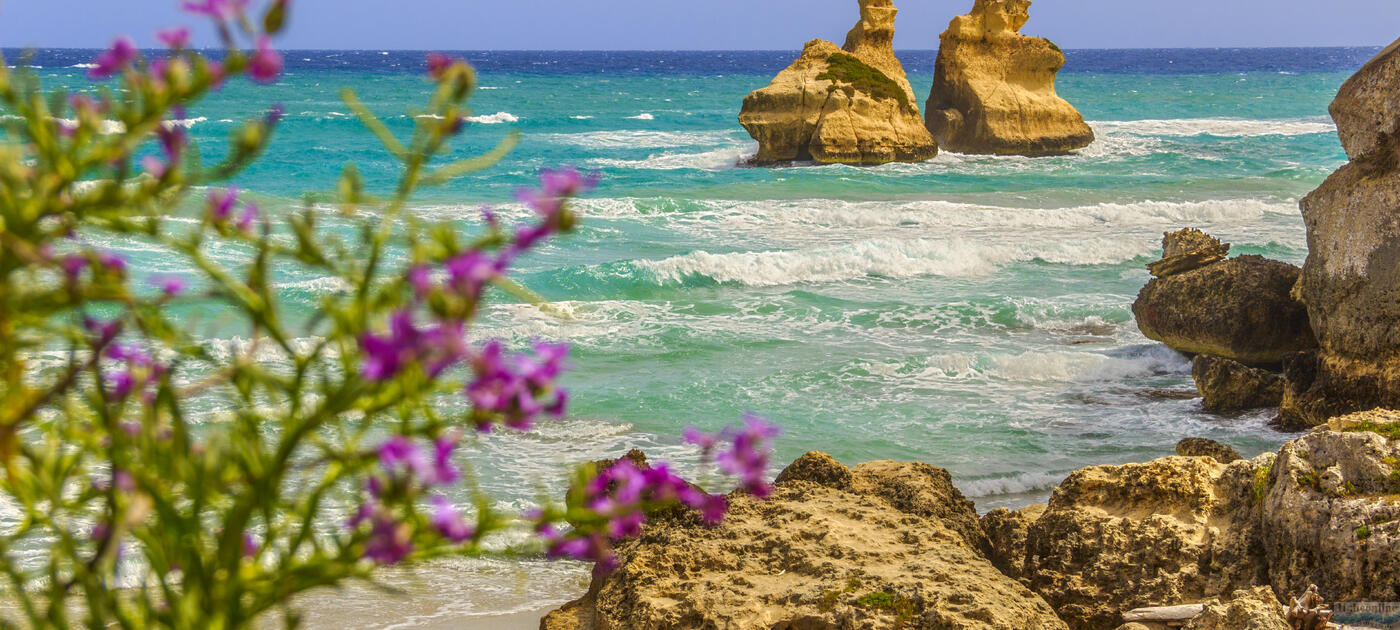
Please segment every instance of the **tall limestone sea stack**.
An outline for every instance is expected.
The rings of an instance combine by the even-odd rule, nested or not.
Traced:
[[[844,47],[819,39],[808,42],[799,58],[777,75],[767,87],[754,91],[746,97],[738,120],[761,147],[752,161],[757,164],[776,164],[794,161],[867,165],[897,161],[908,162],[927,160],[935,156],[938,148],[923,124],[912,88],[892,48],[896,12],[891,0],[860,0],[860,20],[848,33]]]
[[[954,18],[941,38],[933,86],[925,106],[927,127],[942,149],[962,153],[1039,156],[1061,154],[1090,145],[1095,135],[1074,107],[1055,93],[1055,78],[1067,59],[1057,46],[1045,38],[1023,36],[1019,32],[1029,18],[1030,0],[977,0],[971,12]]]
[[[1284,365],[1288,383],[1280,416],[1286,427],[1314,426],[1334,415],[1382,406],[1400,406],[1400,44],[1398,40],[1369,62],[1343,85],[1330,108],[1344,149],[1350,161],[1301,201],[1309,251],[1296,291],[1305,303],[1321,349],[1294,357]]]

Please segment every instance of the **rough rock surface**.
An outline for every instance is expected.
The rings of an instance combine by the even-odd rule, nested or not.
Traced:
[[[768,164],[811,160],[822,163],[877,164],[895,161],[923,161],[936,156],[937,146],[923,124],[909,81],[891,46],[897,10],[891,0],[860,0],[860,20],[848,34],[844,49],[822,39],[808,42],[799,58],[778,74],[767,87],[752,92],[744,100],[739,121],[760,146],[754,163]]]
[[[1329,600],[1395,601],[1400,597],[1400,506],[1400,445],[1372,432],[1317,431],[1283,445],[1268,474],[1262,508],[1260,540],[1271,583],[1276,592],[1292,597],[1314,582]]]
[[[1326,426],[1328,430],[1341,432],[1361,430],[1363,426],[1377,426],[1389,428],[1393,425],[1400,432],[1400,412],[1390,409],[1378,408],[1369,411],[1352,413],[1347,415],[1331,417]]]
[[[1245,255],[1163,278],[1153,278],[1142,289],[1132,307],[1138,325],[1144,335],[1184,353],[1217,355],[1249,364],[1276,364],[1292,353],[1316,346],[1304,305],[1293,298],[1291,291],[1301,272],[1297,266],[1252,255]]]
[[[1400,92],[1400,44],[1392,44],[1345,83],[1330,109],[1346,152],[1351,160],[1301,201],[1309,251],[1297,292],[1304,300],[1322,350],[1298,363],[1280,415],[1284,425],[1309,426],[1322,423],[1331,415],[1400,403],[1400,136],[1396,134],[1400,108],[1395,95]]]
[[[933,86],[925,106],[927,127],[943,149],[963,153],[1035,155],[1061,154],[1090,145],[1095,138],[1092,130],[1073,106],[1056,94],[1054,84],[1057,72],[1065,65],[1065,55],[1047,39],[1021,35],[1019,31],[1029,19],[1029,0],[976,0],[972,12],[954,18],[941,37]]]
[[[765,502],[740,494],[731,495],[731,511],[721,526],[706,527],[686,518],[650,522],[639,539],[619,546],[619,569],[594,581],[587,596],[547,616],[540,627],[547,630],[700,628],[816,630],[872,628],[1023,629],[1065,629],[1047,603],[1017,582],[1001,573],[957,530],[966,522],[976,525],[976,514],[943,474],[922,465],[873,462],[851,468],[852,490],[842,490],[815,482],[845,477],[814,464],[841,465],[821,458],[809,458],[804,473],[787,475]]]
[[[1251,589],[1241,589],[1226,597],[1213,598],[1205,603],[1204,611],[1184,626],[1186,630],[1291,630],[1285,619],[1285,609],[1271,590],[1267,587],[1262,586]]]
[[[1204,399],[1203,408],[1207,411],[1215,413],[1227,413],[1251,409],[1280,406],[1284,393],[1284,382],[1281,376],[1267,370],[1251,367],[1237,361],[1212,355],[1200,354],[1193,358],[1192,375],[1198,390]]]
[[[1209,457],[1222,464],[1228,464],[1241,459],[1241,455],[1234,449],[1217,441],[1205,438],[1184,438],[1175,445],[1175,452],[1179,455],[1185,457]]]
[[[1257,556],[1250,515],[1252,500],[1250,490],[1257,461],[1238,461],[1227,466],[1203,457],[1169,457],[1145,463],[1084,468],[1070,475],[1053,493],[1047,511],[1028,529],[1024,578],[1031,588],[1046,598],[1072,629],[1081,630],[1108,630],[1122,624],[1121,612],[1140,607],[1194,602],[1265,582],[1266,569]]]
[[[1027,530],[1023,581],[1052,604],[1072,629],[1095,630],[1118,627],[1122,611],[1138,607],[1199,602],[1264,585],[1289,598],[1315,583],[1330,600],[1392,601],[1400,598],[1400,444],[1376,432],[1354,430],[1364,421],[1380,426],[1400,419],[1396,412],[1379,410],[1338,420],[1337,427],[1351,427],[1351,431],[1316,430],[1284,445],[1279,452],[1223,465],[1205,457],[1169,457],[1141,464],[1091,467],[1075,472],[1054,491],[1047,509]]]
[[[1026,553],[1026,541],[1029,528],[1045,512],[1047,505],[1031,505],[1014,511],[1003,508],[996,508],[981,517],[982,528],[988,539],[990,550],[987,557],[996,567],[1009,577],[1021,579]]]
[[[1400,40],[1397,40],[1366,64],[1341,87],[1337,96],[1329,107],[1329,112],[1337,123],[1341,142],[1350,160],[1358,162],[1380,161],[1385,162],[1394,158],[1383,155],[1396,147],[1392,144],[1400,135],[1400,101],[1395,97],[1396,80],[1400,75]]]
[[[1148,265],[1149,272],[1156,277],[1166,277],[1199,268],[1209,264],[1223,260],[1227,257],[1230,246],[1199,230],[1192,228],[1187,228],[1174,232],[1165,233],[1163,241],[1163,255],[1161,259]]]

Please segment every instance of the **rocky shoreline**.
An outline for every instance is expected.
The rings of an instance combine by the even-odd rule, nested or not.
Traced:
[[[637,628],[771,628],[794,629],[901,628],[1135,630],[1168,626],[1125,622],[1123,614],[1139,607],[1203,603],[1202,612],[1181,627],[1198,629],[1287,628],[1282,604],[1314,584],[1332,600],[1400,600],[1400,431],[1400,413],[1371,412],[1337,419],[1268,453],[1247,460],[1206,439],[1182,444],[1181,454],[1138,464],[1088,467],[1074,472],[1054,489],[1048,504],[979,514],[942,469],[927,464],[875,461],[848,468],[824,453],[810,452],[792,463],[778,476],[773,494],[764,500],[731,493],[731,516],[713,528],[686,512],[661,515],[649,522],[640,538],[618,545],[619,569],[595,578],[585,596],[546,616],[540,627],[546,630]]]
[[[733,492],[729,518],[712,528],[684,511],[657,515],[636,539],[618,545],[618,570],[595,577],[587,594],[543,618],[541,630],[640,628],[753,628],[795,630],[900,628],[1126,630],[1288,630],[1300,612],[1291,605],[1312,587],[1331,601],[1400,601],[1400,412],[1388,410],[1400,402],[1400,173],[1400,50],[1397,41],[1346,82],[1331,109],[1350,162],[1302,202],[1310,253],[1302,268],[1256,256],[1227,257],[1229,246],[1190,228],[1165,236],[1163,256],[1132,309],[1144,334],[1193,357],[1193,372],[1207,410],[1222,413],[1257,407],[1279,407],[1278,427],[1308,431],[1274,451],[1247,460],[1225,445],[1194,437],[1177,444],[1177,454],[1147,462],[1077,469],[1054,489],[1047,504],[979,514],[953,484],[947,471],[927,464],[875,461],[847,468],[825,453],[809,452],[784,469],[766,501]],[[977,6],[1022,7],[1017,1],[979,2]]]

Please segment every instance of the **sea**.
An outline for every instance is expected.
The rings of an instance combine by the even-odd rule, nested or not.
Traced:
[[[562,491],[569,466],[635,449],[693,472],[698,458],[678,437],[688,423],[712,431],[754,411],[782,426],[773,471],[808,450],[826,451],[849,465],[873,459],[920,461],[946,468],[980,511],[1041,502],[1075,468],[1164,457],[1185,436],[1216,438],[1252,458],[1292,437],[1269,428],[1270,411],[1217,416],[1201,411],[1187,358],[1141,335],[1129,310],[1167,231],[1196,226],[1234,245],[1231,251],[1302,263],[1307,249],[1297,201],[1346,160],[1326,108],[1341,83],[1379,48],[1068,50],[1057,91],[1082,112],[1098,139],[1070,156],[1035,158],[940,154],[930,162],[863,167],[801,164],[774,169],[744,166],[758,146],[736,122],[743,98],[791,62],[797,51],[615,52],[461,52],[481,73],[470,122],[449,158],[480,154],[517,129],[524,140],[501,164],[450,186],[420,193],[411,211],[473,232],[486,205],[512,221],[528,214],[511,197],[543,168],[569,165],[599,173],[600,186],[577,204],[581,228],[520,261],[515,278],[553,302],[549,309],[505,301],[487,310],[477,333],[523,346],[535,339],[569,341],[573,346],[570,415],[523,433],[497,433],[471,443],[460,455],[503,509],[522,510]],[[332,191],[344,163],[356,162],[370,190],[391,191],[397,165],[338,97],[347,85],[397,133],[407,134],[430,90],[422,51],[286,51],[287,72],[274,86],[232,81],[182,120],[210,159],[237,123],[280,102],[286,113],[264,158],[234,181],[278,223],[307,195]],[[493,554],[384,573],[390,591],[356,586],[303,599],[311,628],[534,627],[537,611],[579,596],[587,586],[588,566],[525,555]],[[7,63],[31,66],[49,85],[91,90],[84,73],[96,50],[5,51]],[[279,269],[278,293],[292,311],[310,315],[323,295],[344,289],[330,279]],[[139,242],[110,240],[99,243],[128,255],[138,273],[191,273],[190,267]],[[899,53],[917,95],[928,93],[936,50]],[[249,347],[237,330],[212,325],[203,342],[220,352]],[[230,247],[211,254],[232,265],[245,253]]]

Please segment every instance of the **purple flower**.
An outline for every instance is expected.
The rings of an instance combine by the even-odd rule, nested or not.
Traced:
[[[229,221],[232,217],[232,212],[237,200],[238,193],[235,187],[231,186],[224,189],[214,189],[209,191],[206,204],[209,216],[215,223],[223,223]]]
[[[381,445],[378,450],[378,456],[382,467],[391,474],[397,473],[399,469],[405,470],[412,476],[422,478],[431,474],[429,464],[422,450],[406,436],[396,435]]]
[[[275,82],[283,70],[283,59],[280,53],[271,47],[269,38],[265,35],[260,35],[256,42],[256,47],[249,59],[247,69],[250,77],[255,81],[263,83]]]
[[[125,370],[117,373],[109,379],[109,397],[119,400],[127,398],[135,387],[135,378],[129,370]]]
[[[82,255],[74,254],[62,257],[59,262],[65,276],[71,281],[75,280],[88,265],[88,259]]]
[[[251,233],[253,224],[260,216],[260,209],[255,203],[249,202],[245,204],[243,211],[240,214],[237,223],[237,228],[242,232],[247,233]]]
[[[105,79],[117,73],[134,61],[137,55],[137,49],[131,38],[126,36],[121,36],[114,41],[110,48],[99,54],[94,60],[94,67],[90,68],[88,74],[89,78],[95,80]]]
[[[173,296],[178,295],[184,291],[187,285],[187,280],[179,276],[153,276],[148,281],[150,285],[161,290],[164,295],[169,296]]]
[[[153,177],[158,179],[163,176],[167,169],[167,163],[156,156],[148,155],[142,158],[141,162],[143,170]]]
[[[771,489],[766,481],[766,471],[772,448],[772,440],[779,432],[778,427],[753,414],[744,414],[745,427],[727,430],[732,440],[732,448],[719,453],[716,458],[717,463],[724,472],[741,478],[744,489],[759,498],[766,496]]]
[[[83,321],[84,327],[89,333],[95,335],[92,344],[95,348],[102,348],[109,344],[120,332],[122,325],[121,320],[113,320],[105,322],[89,317],[85,317]]]
[[[452,485],[461,479],[461,470],[452,462],[451,457],[457,445],[457,439],[450,437],[438,438],[434,443],[434,454],[430,471],[424,478],[425,483],[432,485]]]
[[[361,370],[363,377],[371,381],[383,381],[393,378],[418,352],[419,333],[412,321],[412,315],[407,309],[394,314],[390,322],[390,333],[387,337],[367,333],[361,336],[361,348],[367,355]]]
[[[480,250],[473,249],[462,253],[448,260],[444,265],[449,277],[448,286],[467,299],[475,301],[479,298],[485,283],[497,277],[502,271],[501,264]]]
[[[398,522],[383,509],[372,509],[371,514],[366,517],[371,524],[371,530],[364,547],[364,557],[383,565],[395,564],[407,557],[414,549],[411,537],[412,530],[410,524]]]
[[[117,254],[106,252],[98,254],[98,259],[103,268],[112,273],[117,274],[125,273],[126,263],[124,258]]]
[[[251,558],[256,556],[259,549],[259,545],[257,541],[251,533],[245,532],[242,538],[242,548],[243,556],[247,558]]]
[[[207,16],[222,22],[235,18],[243,12],[247,5],[247,0],[203,0],[198,2],[188,1],[182,4],[183,10],[192,14]]]
[[[447,55],[436,52],[431,52],[426,55],[426,63],[429,77],[435,80],[441,80],[444,75],[454,62],[453,58]]]
[[[433,504],[433,511],[430,517],[430,523],[441,535],[454,543],[462,543],[472,538],[475,532],[464,520],[458,512],[446,498],[436,494],[431,500]]]
[[[687,443],[699,446],[704,454],[709,455],[719,442],[722,437],[718,434],[709,434],[701,431],[693,425],[687,425],[683,431],[683,439]]]
[[[184,26],[170,27],[172,28],[161,29],[156,32],[156,37],[162,44],[171,49],[181,49],[188,48],[190,43],[190,32],[188,28]]]
[[[430,269],[425,265],[418,264],[409,268],[405,275],[407,281],[414,289],[415,293],[420,299],[432,292],[433,286]]]
[[[504,416],[505,425],[522,430],[530,428],[540,413],[549,412],[553,415],[562,415],[566,399],[564,391],[556,387],[551,381],[562,369],[560,364],[567,352],[567,347],[547,345],[533,358],[522,355],[506,359],[502,343],[492,340],[473,356],[471,362],[476,377],[468,385],[465,392],[468,399],[478,411]],[[554,397],[547,407],[538,400],[552,391]],[[485,431],[490,424],[483,424],[478,427]]]

